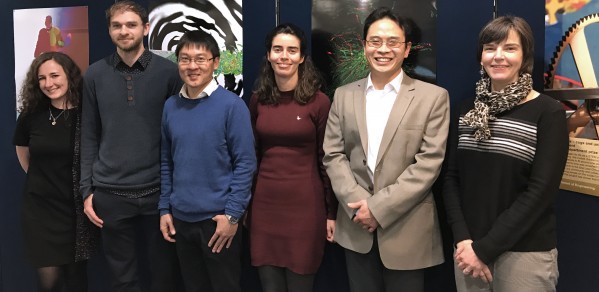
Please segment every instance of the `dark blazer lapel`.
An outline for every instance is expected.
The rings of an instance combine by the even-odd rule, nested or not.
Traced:
[[[377,156],[377,166],[383,157],[392,139],[410,104],[414,97],[414,80],[408,76],[404,73],[404,74],[400,88],[400,90],[394,103],[385,128]]]
[[[352,96],[354,105],[355,117],[360,137],[361,143],[365,157],[367,154],[368,140],[368,136],[366,124],[365,109],[365,98],[367,82],[367,77],[360,82],[358,82],[352,93],[354,95]]]

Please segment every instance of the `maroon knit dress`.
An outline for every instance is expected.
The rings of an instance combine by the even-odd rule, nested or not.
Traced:
[[[249,214],[251,262],[253,266],[269,265],[286,268],[298,274],[312,274],[316,272],[322,260],[326,238],[326,218],[335,219],[337,204],[322,162],[323,152],[322,146],[330,104],[328,97],[319,90],[307,105],[301,105],[293,100],[293,92],[282,92],[279,105],[264,105],[259,103],[254,95],[250,102],[250,109],[256,142],[259,167]]]

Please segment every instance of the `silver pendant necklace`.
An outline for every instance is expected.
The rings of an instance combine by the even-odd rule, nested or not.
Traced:
[[[63,109],[55,118],[53,115],[51,109],[51,107],[49,107],[49,121],[51,121],[51,125],[53,126],[56,125],[56,122],[59,117],[64,113],[66,109]]]

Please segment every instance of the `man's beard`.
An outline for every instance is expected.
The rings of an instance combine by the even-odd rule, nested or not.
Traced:
[[[140,47],[142,43],[142,39],[141,39],[137,41],[128,46],[124,47],[125,46],[119,46],[118,41],[115,45],[121,50],[125,52],[128,52],[137,51]]]

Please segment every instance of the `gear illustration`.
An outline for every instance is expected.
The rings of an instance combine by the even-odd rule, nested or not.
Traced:
[[[584,34],[584,29],[589,25],[595,23],[599,23],[599,13],[594,13],[581,18],[574,23],[565,33],[562,38],[558,43],[551,59],[548,70],[545,75],[545,88],[552,89],[559,87],[559,82],[556,82],[558,65],[563,54],[569,46],[571,50],[574,58],[575,64],[578,70],[582,84],[586,87],[596,87],[597,83],[591,60],[589,51]]]

